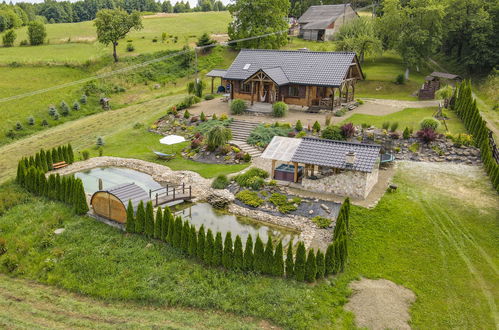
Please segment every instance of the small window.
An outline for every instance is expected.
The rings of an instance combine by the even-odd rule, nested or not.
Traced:
[[[240,86],[240,92],[243,93],[251,93],[251,87],[250,83],[245,83],[241,81]]]
[[[245,64],[245,67],[244,65],[243,70],[248,70],[250,68],[251,64]]]
[[[299,97],[299,86],[294,85],[290,85],[292,86],[289,86],[289,93],[288,93],[290,97]]]

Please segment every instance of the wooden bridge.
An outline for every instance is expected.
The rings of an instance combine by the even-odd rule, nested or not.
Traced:
[[[183,200],[183,201],[187,200],[191,200],[193,198],[192,194],[192,190],[191,186],[187,186],[183,183],[180,185],[167,185],[164,187],[152,190],[149,190],[149,197],[156,207],[163,204],[169,203],[175,201]]]

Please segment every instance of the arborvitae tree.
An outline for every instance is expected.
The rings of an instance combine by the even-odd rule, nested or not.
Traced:
[[[306,253],[305,247],[303,243],[304,242],[299,242],[298,245],[296,255],[295,266],[294,271],[295,269],[295,276],[296,280],[300,281],[304,281],[305,277],[305,273]]]
[[[127,215],[126,228],[127,232],[132,233],[136,232],[135,231],[135,224],[134,211],[133,206],[131,200],[129,200],[127,208]]]
[[[136,215],[135,228],[135,232],[139,234],[140,234],[144,233],[145,223],[145,218],[146,218],[145,214],[145,210],[143,201],[140,201],[137,207]]]
[[[82,215],[87,213],[89,210],[84,189],[83,182],[78,177],[75,182],[76,191],[75,206],[75,210],[76,214]]]
[[[217,232],[215,239],[214,248],[213,252],[212,265],[217,266],[221,266],[222,262],[223,249],[223,245],[222,236],[220,232]]]
[[[40,152],[40,156],[41,166],[43,171],[45,174],[48,170],[46,155],[46,153],[42,148]]]
[[[242,270],[243,268],[243,252],[242,243],[241,239],[239,235],[237,235],[235,240],[234,247],[234,257],[233,268],[237,270]]]
[[[281,277],[284,275],[284,265],[283,252],[283,248],[282,241],[280,241],[277,246],[275,251],[274,260],[273,275]]]
[[[67,147],[68,159],[68,163],[71,164],[74,162],[74,152],[70,143],[69,145],[68,143]]]
[[[161,239],[163,222],[163,219],[161,207],[158,207],[156,213],[156,218],[154,222],[154,238],[159,239]]]
[[[172,215],[170,211],[169,207],[165,207],[162,215],[162,219],[161,234],[160,239],[164,241],[166,241],[168,236],[168,231],[170,227],[170,222],[172,218]]]
[[[47,184],[47,181],[44,172],[41,170],[39,170],[38,177],[39,175],[38,186],[38,195],[40,196],[44,196]]]
[[[254,271],[259,273],[263,273],[265,270],[265,256],[264,247],[263,243],[261,239],[258,234],[255,242],[254,255],[254,261],[253,259],[254,267]]]
[[[42,169],[42,167],[40,155],[38,152],[35,156],[35,165],[37,169]]]
[[[53,148],[51,152],[51,156],[53,163],[55,163],[60,162],[58,153],[56,148]]]
[[[291,241],[288,245],[286,260],[286,276],[289,278],[294,278],[295,274],[294,273],[294,265],[293,252],[292,250],[293,246],[293,242]]]
[[[314,251],[310,248],[308,255],[306,263],[305,280],[310,283],[315,281],[317,275],[317,271],[316,260]]]
[[[62,146],[63,156],[66,163],[69,163],[69,155],[67,146]]]
[[[34,167],[36,166],[34,157],[32,156],[30,156],[29,159],[29,167]]]
[[[330,243],[326,251],[325,260],[325,272],[324,274],[326,277],[332,274],[334,274],[335,268],[335,256],[334,251],[335,253],[334,245]]]
[[[190,229],[189,245],[188,252],[189,256],[194,257],[192,258],[196,257],[197,253],[197,235],[196,230],[194,225],[192,225]]]
[[[56,188],[54,187],[56,186],[55,179],[55,175],[51,174],[49,177],[48,184],[48,190],[47,197],[50,199],[54,199],[54,192]]]
[[[175,226],[173,236],[173,246],[180,249],[182,245],[182,240],[181,242],[182,236],[182,229],[183,231],[182,221],[181,217],[178,216],[175,221]]]
[[[303,126],[300,120],[299,119],[296,123],[295,127],[296,131],[300,132],[301,131],[303,130]]]
[[[203,257],[204,261],[207,265],[212,265],[213,260],[214,242],[214,238],[211,229],[208,229],[206,237],[204,253]]]
[[[62,149],[62,146],[58,146],[60,147],[57,147],[57,152],[59,161],[66,161],[64,157],[64,153]]]
[[[342,254],[340,240],[338,240],[333,242],[334,250],[335,261],[334,264],[335,265],[334,272],[335,274],[339,272],[341,272],[343,266],[342,263]]]
[[[223,254],[222,258],[222,262],[223,266],[227,269],[232,269],[233,267],[234,258],[233,251],[233,244],[230,230],[226,235],[225,237]]]
[[[25,172],[26,169],[25,168],[24,161],[19,161],[18,164],[17,170],[16,181],[19,185],[24,186]]]
[[[151,239],[154,235],[154,212],[153,208],[152,203],[151,201],[148,201],[146,205],[145,216],[145,235]]]
[[[199,260],[204,260],[205,245],[206,235],[205,237],[204,225],[201,225],[197,235],[197,256]]]
[[[324,277],[325,269],[325,264],[324,255],[321,250],[319,250],[317,251],[316,260],[316,268],[317,266],[316,273],[316,277],[317,279],[321,279]]]
[[[243,259],[243,270],[248,271],[253,271],[254,269],[254,261],[253,248],[254,248],[253,244],[252,235],[248,235],[245,246],[244,254]]]
[[[264,253],[264,270],[263,268],[264,273],[271,275],[273,274],[274,262],[274,251],[272,241],[272,239],[269,235]]]
[[[190,230],[190,225],[188,221],[185,221],[183,224],[181,239],[181,248],[183,252],[188,253],[189,248]]]

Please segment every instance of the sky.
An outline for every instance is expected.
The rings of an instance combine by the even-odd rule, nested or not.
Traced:
[[[10,3],[10,1],[14,2],[12,3],[21,2],[38,3],[43,2],[43,0],[6,0],[7,3]],[[191,7],[193,7],[198,4],[198,0],[188,0],[190,3]],[[220,0],[225,4],[226,4],[230,2],[230,0]],[[178,1],[182,1],[180,0],[170,0],[172,4],[174,4]],[[78,1],[76,0],[69,0],[72,2]],[[158,1],[162,2],[162,0],[160,0]],[[0,2],[4,2],[2,1],[0,1]]]

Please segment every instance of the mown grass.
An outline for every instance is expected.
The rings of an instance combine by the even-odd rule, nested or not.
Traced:
[[[111,54],[111,47],[102,45],[96,41],[96,32],[92,21],[76,23],[47,24],[47,38],[49,43],[41,46],[17,46],[21,41],[27,39],[27,27],[16,30],[17,36],[16,46],[2,49],[0,53],[0,63],[10,63],[15,62],[29,64],[49,63],[80,64],[98,59],[107,54]],[[225,34],[227,30],[227,26],[230,21],[230,14],[226,12],[208,12],[204,13],[188,13],[176,14],[166,17],[147,18],[143,20],[144,29],[137,31],[132,31],[125,40],[120,41],[118,48],[118,54],[122,56],[128,56],[165,50],[180,49],[187,44],[193,45],[202,33]],[[135,52],[126,52],[127,40],[133,41]],[[167,40],[162,42],[161,36],[164,31],[168,34]],[[157,38],[158,42],[153,42],[153,38]],[[176,35],[177,43],[173,42]]]
[[[411,325],[415,328],[494,328],[493,300],[497,300],[497,270],[496,240],[499,230],[496,218],[499,206],[487,203],[498,199],[484,175],[476,170],[446,174],[441,170],[405,165],[398,170],[394,181],[399,187],[397,192],[385,195],[373,210],[353,206],[351,220],[350,260],[346,273],[330,280],[309,285],[286,280],[208,268],[190,260],[165,244],[139,236],[126,234],[89,218],[74,216],[71,211],[61,204],[34,198],[7,211],[0,221],[0,231],[7,244],[7,253],[0,257],[1,271],[11,275],[34,280],[98,298],[106,302],[138,302],[142,304],[158,306],[182,306],[224,311],[271,321],[287,328],[352,328],[352,315],[341,309],[350,294],[346,284],[361,277],[389,279],[416,292],[417,299],[411,308]],[[62,235],[53,235],[55,228],[66,228]],[[435,187],[436,176],[446,182]],[[465,190],[457,194],[450,192],[457,187]],[[18,266],[8,269],[12,262]]]
[[[388,122],[393,123],[398,121],[398,131],[403,131],[407,127],[414,130],[414,131],[419,130],[422,119],[432,116],[436,109],[435,107],[428,107],[424,108],[408,108],[398,112],[383,116],[379,116],[360,114],[355,114],[343,121],[343,123],[353,122],[356,125],[366,124],[381,128],[382,128],[383,123]],[[453,111],[447,111],[446,113],[449,118],[446,122],[449,132],[455,134],[462,133],[466,133],[465,127]],[[442,122],[437,131],[445,134],[446,130],[444,124]]]

